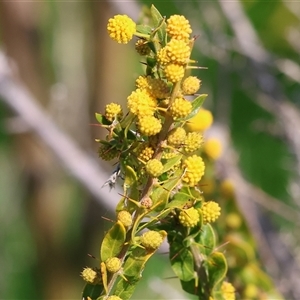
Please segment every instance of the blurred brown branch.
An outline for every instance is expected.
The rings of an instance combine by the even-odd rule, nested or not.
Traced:
[[[114,194],[118,197],[116,193],[111,194],[107,188],[100,189],[102,185],[107,179],[107,174],[101,168],[96,159],[79,148],[71,138],[60,130],[51,119],[24,85],[13,77],[7,58],[3,53],[0,53],[0,94],[1,100],[19,116],[33,133],[34,133],[49,147],[64,166],[72,175],[81,182],[90,193],[94,195],[97,200],[102,202],[109,208],[113,210],[115,205],[112,199]]]

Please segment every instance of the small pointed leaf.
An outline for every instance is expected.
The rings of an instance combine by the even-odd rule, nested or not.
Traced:
[[[106,234],[101,245],[100,253],[101,261],[104,262],[109,258],[117,256],[120,252],[122,248],[125,241],[126,235],[126,231],[124,226],[121,222],[117,221],[113,226]]]
[[[209,257],[204,263],[207,269],[208,273],[209,283],[211,291],[219,282],[225,278],[227,271],[227,263],[224,255],[220,252],[213,252]]]

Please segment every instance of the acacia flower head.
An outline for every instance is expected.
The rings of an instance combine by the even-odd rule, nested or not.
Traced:
[[[219,158],[221,156],[222,152],[222,145],[220,141],[218,139],[214,138],[211,138],[205,141],[203,149],[204,150],[207,156],[213,160],[215,160]]]
[[[106,119],[107,119],[112,122],[116,118],[121,118],[122,116],[122,109],[120,105],[115,103],[110,103],[106,105],[105,110],[105,115]]]
[[[222,284],[221,289],[222,295],[225,300],[235,300],[235,289],[231,283],[224,281]]]
[[[187,43],[183,40],[171,39],[171,40],[166,46],[166,54],[168,58],[169,62],[171,62],[177,64],[186,64],[188,61],[190,54],[191,50]]]
[[[197,92],[200,88],[201,84],[201,80],[200,80],[195,76],[188,76],[188,77],[184,79],[181,86],[183,94],[189,95],[193,95],[193,94],[197,93]]]
[[[168,19],[167,20],[167,32],[169,36],[178,40],[188,40],[192,31],[191,27],[188,20],[183,16],[181,15],[173,15]]]
[[[154,149],[147,143],[140,145],[137,151],[137,155],[138,159],[139,159],[146,162],[150,160],[152,157],[154,153]]]
[[[155,98],[150,95],[145,89],[138,89],[134,91],[127,97],[127,105],[131,113],[138,116],[139,117],[149,116],[153,115],[157,106],[157,102]]]
[[[114,273],[118,272],[121,268],[121,260],[119,258],[115,257],[110,257],[112,258],[108,258],[105,263],[107,270],[108,271],[112,273]]]
[[[220,215],[221,215],[221,209],[218,203],[217,203],[213,201],[207,201],[209,202],[205,202],[201,208],[203,218],[203,222],[206,223],[210,223],[215,222]]]
[[[174,120],[187,117],[190,113],[192,110],[192,106],[191,102],[181,97],[176,97],[170,106],[170,113]]]
[[[197,150],[202,146],[203,142],[203,136],[201,133],[195,132],[189,132],[186,137],[185,141],[184,142],[184,148],[185,152],[190,153],[191,153]]]
[[[151,136],[155,135],[161,131],[162,127],[161,121],[153,116],[145,116],[138,119],[138,128],[141,134],[147,136]]]
[[[148,161],[145,167],[148,174],[153,177],[157,177],[160,176],[163,170],[163,166],[161,162],[157,159],[152,159]]]
[[[182,181],[190,186],[196,186],[201,179],[204,174],[205,166],[203,161],[201,157],[196,155],[193,155],[185,159],[182,165],[185,169],[185,171],[182,177]]]
[[[170,145],[177,146],[181,146],[184,142],[186,138],[186,132],[183,128],[179,127],[178,127],[171,130],[168,135],[167,140]]]
[[[200,216],[198,212],[194,207],[190,207],[190,208],[182,210],[179,215],[179,222],[185,227],[191,227],[189,228],[196,226],[200,219]]]
[[[131,40],[133,36],[136,31],[136,23],[130,18],[126,15],[117,15],[112,18],[109,19],[107,26],[107,30],[111,38],[119,43],[126,44]]]
[[[117,218],[125,227],[128,227],[132,225],[132,218],[131,214],[127,211],[125,210],[123,210],[119,212],[118,211]]]
[[[157,249],[162,243],[165,236],[165,235],[164,231],[163,233],[151,230],[146,232],[141,236],[141,243],[146,249],[153,250]]]
[[[84,268],[84,269],[81,273],[81,275],[84,280],[90,284],[97,284],[101,283],[101,275],[99,271],[95,269],[90,268],[86,267],[88,268]]]
[[[188,131],[193,132],[201,132],[207,129],[212,125],[213,119],[212,113],[208,110],[201,108],[195,116],[190,119],[185,123],[185,127]]]
[[[184,66],[172,63],[166,65],[164,69],[165,77],[166,75],[167,80],[173,83],[179,82],[184,76],[185,69]]]

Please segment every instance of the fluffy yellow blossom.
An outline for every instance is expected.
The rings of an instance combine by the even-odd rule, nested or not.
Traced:
[[[126,227],[128,227],[132,225],[132,218],[131,214],[127,211],[125,210],[121,210],[123,211],[119,211],[117,215],[117,219]]]
[[[138,116],[138,117],[151,116],[153,115],[155,111],[157,106],[157,102],[156,99],[151,96],[146,90],[138,89],[134,91],[127,97],[127,105],[131,113],[132,113]]]
[[[181,211],[178,218],[179,218],[179,222],[185,227],[191,227],[189,228],[196,226],[200,219],[200,216],[197,210],[193,207]]]
[[[147,77],[148,81],[148,92],[155,98],[159,99],[163,99],[168,97],[170,92],[170,88],[169,87],[165,81],[158,78],[155,78]]]
[[[161,121],[153,116],[147,116],[139,118],[138,123],[138,128],[139,130],[142,135],[150,136],[155,135],[161,131],[162,126]]]
[[[222,151],[222,147],[221,143],[218,139],[214,138],[210,138],[205,141],[203,148],[204,151],[208,157],[214,160],[218,159],[221,155]]]
[[[143,144],[138,148],[137,156],[138,158],[139,159],[143,161],[146,162],[151,159],[154,153],[154,149],[147,143]]]
[[[105,263],[107,271],[112,272],[110,273],[115,273],[119,271],[121,267],[121,260],[119,258],[115,257],[110,257],[112,258],[108,258]]]
[[[132,38],[134,34],[136,31],[136,25],[134,21],[126,15],[117,15],[112,18],[109,19],[107,27],[107,30],[111,38],[119,43],[127,44]]]
[[[196,155],[193,155],[184,160],[183,164],[183,168],[185,168],[185,171],[182,177],[182,181],[186,183],[190,186],[196,186],[204,174],[205,166],[203,161],[201,157]]]
[[[168,134],[167,141],[170,145],[175,146],[181,146],[184,142],[186,137],[186,133],[184,129],[180,127],[179,127],[171,130]]]
[[[192,31],[189,22],[184,16],[180,15],[173,15],[168,19],[167,20],[167,32],[170,37],[180,40],[188,40]]]
[[[201,208],[203,219],[203,223],[208,223],[215,222],[217,218],[221,215],[221,209],[218,203],[217,203],[213,201],[207,201],[209,202],[205,202]]]
[[[148,78],[147,76],[139,76],[136,80],[135,82],[137,89],[143,90],[147,90],[149,89],[149,85]]]
[[[165,65],[169,63],[170,61],[170,60],[167,54],[167,50],[166,47],[164,47],[160,49],[157,54],[157,60],[160,65]]]
[[[186,130],[191,132],[195,131],[196,132],[201,132],[207,129],[212,125],[213,119],[212,113],[208,110],[201,108],[197,114],[193,117],[187,121],[186,120],[185,126]]]
[[[203,136],[201,133],[195,132],[189,132],[186,137],[185,141],[184,142],[184,148],[185,152],[190,153],[191,153],[197,150],[202,146],[203,140]]]
[[[179,82],[184,76],[185,69],[182,65],[174,64],[169,64],[165,66],[164,72],[166,77],[168,81],[172,82],[173,83]]]
[[[235,289],[231,283],[227,282],[224,281],[222,284],[221,289],[222,295],[225,300],[235,300]]]
[[[174,120],[187,117],[191,112],[192,110],[192,106],[191,102],[183,98],[175,98],[173,102],[171,104],[169,110],[171,115]]]
[[[147,162],[145,167],[148,174],[153,177],[157,177],[160,176],[163,170],[163,166],[161,162],[157,159],[152,159]]]
[[[177,64],[186,64],[188,61],[190,54],[191,50],[190,48],[185,41],[181,40],[172,39],[166,46],[165,49],[166,49],[166,53],[169,62]]]
[[[100,274],[99,270],[90,268],[83,268],[85,269],[81,272],[81,276],[87,283],[92,284],[100,284],[101,282],[101,272]]]
[[[164,231],[160,232],[154,231],[146,231],[141,237],[141,243],[146,249],[153,250],[157,249],[162,244],[164,237],[165,239],[166,234]]]
[[[239,229],[242,224],[242,220],[240,216],[236,213],[233,212],[226,215],[226,219],[225,221],[227,226],[231,229]]]
[[[228,198],[232,198],[234,195],[234,185],[231,179],[226,179],[222,181],[220,185],[220,190],[223,197]]]
[[[192,95],[196,93],[200,88],[201,82],[197,77],[193,76],[188,76],[190,77],[185,78],[183,82],[182,83],[181,87],[182,89],[182,93],[188,95]]]
[[[112,122],[116,118],[121,118],[122,116],[122,109],[120,105],[115,103],[109,103],[111,104],[107,104],[105,110],[105,116],[108,120]]]

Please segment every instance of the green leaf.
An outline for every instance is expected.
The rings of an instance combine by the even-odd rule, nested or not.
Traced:
[[[192,101],[192,111],[186,118],[182,119],[179,120],[184,121],[185,121],[190,119],[197,114],[200,108],[204,102],[206,98],[209,95],[205,94],[201,94]]]
[[[195,242],[198,244],[202,245],[203,247],[201,252],[206,255],[210,255],[212,251],[213,251],[215,247],[216,239],[214,231],[210,224],[206,224],[201,227],[200,234],[196,236],[195,237]]]
[[[100,253],[101,261],[104,262],[109,258],[117,256],[120,252],[124,244],[126,236],[126,231],[124,226],[121,222],[117,221],[113,226],[106,234],[101,245]]]
[[[209,285],[211,290],[222,280],[225,278],[227,271],[227,263],[224,255],[220,252],[213,252],[204,263],[207,269],[208,273]]]
[[[110,121],[105,118],[105,116],[99,113],[95,113],[96,120],[102,125],[110,125],[111,123]]]
[[[166,26],[165,18],[164,18],[156,8],[154,5],[152,5],[150,11],[151,9],[151,14],[153,22],[154,28],[155,28],[153,32],[152,33],[153,37],[156,33],[158,36],[158,38],[161,43],[162,41],[162,47],[164,47],[167,41]]]
[[[88,299],[88,297],[92,299],[93,300],[97,299],[101,294],[103,291],[103,287],[102,285],[98,285],[86,284],[83,291],[82,296],[83,299]]]
[[[193,295],[197,295],[197,284],[195,279],[190,279],[192,280],[186,281],[181,280],[181,284],[182,288],[184,291]],[[200,297],[199,299],[201,299]]]
[[[151,26],[143,24],[140,24],[136,26],[136,31],[143,34],[148,34],[150,35],[152,31],[152,30]]]
[[[140,248],[135,248],[131,253],[125,262],[123,269],[123,273],[125,277],[120,279],[116,286],[116,290],[115,290],[114,294],[118,296],[124,300],[130,299],[134,291],[137,284],[140,279],[146,263],[149,259],[156,251],[150,251]]]
[[[164,173],[171,169],[172,168],[177,164],[179,163],[182,157],[182,155],[178,155],[178,156],[173,157],[169,159],[162,159],[163,166],[163,170],[162,173]]]
[[[176,242],[172,242],[174,243],[170,243],[170,260],[172,268],[174,272],[179,278],[180,279],[184,281],[188,281],[194,278],[194,262],[192,253],[180,243]]]
[[[166,183],[161,186],[159,186],[155,187],[153,192],[151,195],[152,200],[154,205],[160,203],[159,206],[158,204],[154,210],[155,211],[159,211],[163,210],[166,206],[168,202],[170,195],[171,191],[175,188],[180,180],[180,176],[174,176],[174,177],[168,180],[167,181]]]
[[[125,185],[129,188],[137,182],[137,175],[134,169],[130,166],[126,165],[125,167],[124,165],[124,174],[125,172],[124,185]]]

